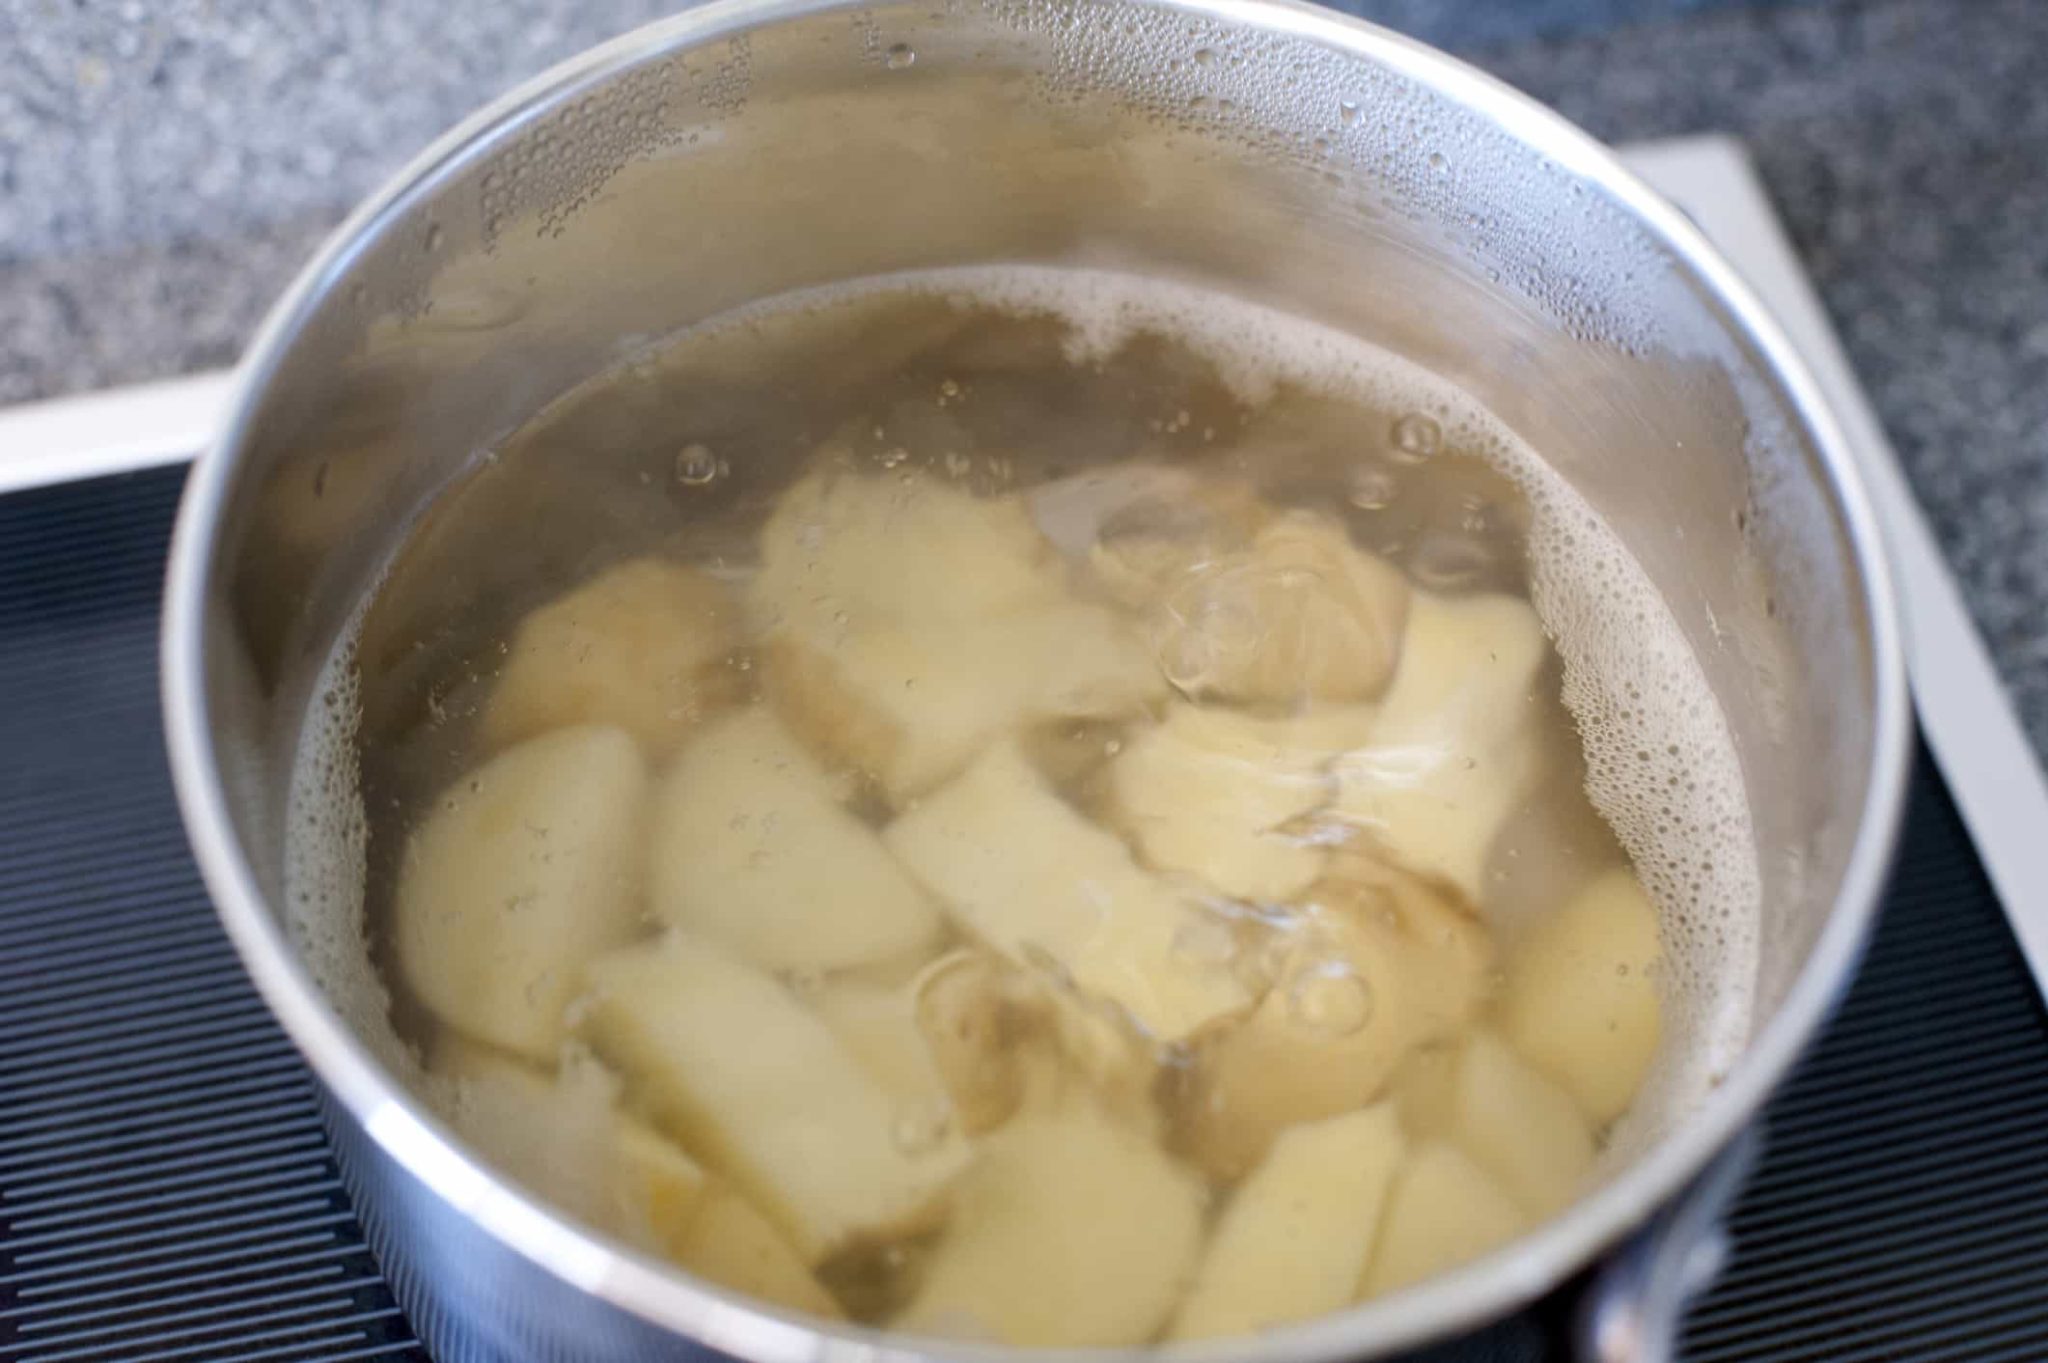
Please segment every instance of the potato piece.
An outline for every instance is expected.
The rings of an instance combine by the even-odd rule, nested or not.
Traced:
[[[1384,690],[1399,653],[1410,588],[1398,569],[1352,544],[1342,525],[1326,515],[1297,511],[1277,516],[1261,528],[1243,552],[1200,559],[1188,565],[1148,615],[1148,635],[1166,673],[1186,694],[1245,702],[1286,705],[1370,700]],[[1163,576],[1158,564],[1143,564],[1141,574]]]
[[[780,1228],[808,1264],[859,1238],[907,1233],[933,1224],[941,1212],[945,1185],[966,1159],[958,1136],[926,1124],[922,1113],[905,1113],[824,1024],[775,980],[707,941],[673,933],[659,942],[619,951],[592,964],[585,1029],[594,1047],[623,1073],[666,1130],[734,1185]]]
[[[993,747],[955,781],[926,798],[884,830],[884,842],[946,905],[964,930],[1020,964],[1048,962],[1082,991],[1116,1003],[1156,1041],[1174,1041],[1248,1006],[1251,998],[1226,961],[1206,960],[1175,947],[1177,938],[1200,931],[1212,916],[1192,899],[1137,867],[1123,844],[1059,799],[1011,740]]]
[[[1057,719],[1113,719],[1130,715],[1165,694],[1166,684],[1135,632],[1107,608],[1068,601],[1012,615],[948,623],[879,621],[834,633],[777,632],[768,651],[766,683],[771,699],[811,746],[873,776],[898,805],[954,776],[993,740],[1027,725]]]
[[[819,1317],[840,1318],[844,1313],[774,1226],[738,1192],[718,1182],[710,1185],[692,1217],[664,1244],[664,1252],[674,1263],[711,1282],[786,1309]]]
[[[758,629],[808,638],[861,633],[878,623],[904,620],[970,622],[1059,602],[1065,596],[1059,563],[1021,502],[1007,498],[981,498],[921,474],[907,480],[826,469],[808,475],[786,490],[760,533],[761,569],[748,590],[749,611]]]
[[[1236,1177],[1258,1161],[1281,1128],[1360,1108],[1379,1096],[1411,1050],[1459,1031],[1477,1011],[1485,985],[1491,951],[1484,930],[1425,883],[1350,855],[1340,861],[1347,879],[1325,881],[1300,913],[1290,932],[1273,987],[1243,1025],[1222,1031],[1200,1048],[1181,1106],[1181,1139],[1192,1158],[1213,1176]]]
[[[1107,1119],[1078,1108],[1058,1117],[1024,1116],[982,1141],[974,1164],[958,1183],[954,1220],[933,1251],[920,1290],[893,1327],[914,1333],[985,1336],[1010,1345],[1044,1347],[1129,1347],[1149,1340],[1165,1321],[1197,1252],[1205,1198],[1200,1183],[1153,1146]]]
[[[1524,1220],[1511,1198],[1474,1162],[1450,1144],[1436,1142],[1416,1148],[1392,1185],[1361,1295],[1370,1298],[1405,1287],[1476,1258],[1516,1237],[1524,1227]]]
[[[1482,1029],[1471,1034],[1435,1073],[1412,1065],[1404,1070],[1400,1087],[1404,1114],[1415,1134],[1451,1140],[1485,1170],[1534,1221],[1559,1211],[1575,1197],[1594,1161],[1594,1141],[1585,1118],[1568,1093],[1516,1055],[1497,1035]]]
[[[1406,1148],[1391,1105],[1383,1104],[1282,1132],[1261,1164],[1239,1185],[1212,1235],[1193,1284],[1169,1332],[1172,1338],[1189,1339],[1246,1333],[1339,1309],[1354,1300],[1371,1256],[1385,1198]]]
[[[446,791],[407,843],[395,897],[393,941],[400,970],[412,991],[437,1016],[472,1037],[551,1065],[564,1034],[563,1012],[578,991],[583,962],[630,937],[639,906],[648,777],[634,740],[617,728],[586,726],[542,735],[502,752]]]
[[[715,721],[685,746],[655,791],[650,879],[650,907],[665,922],[720,942],[756,965],[772,971],[826,972],[934,950],[943,924],[938,907],[882,846],[876,833],[843,807],[833,780],[768,710],[750,707]]]
[[[1496,595],[1446,597],[1417,592],[1410,607],[1399,668],[1384,700],[1370,745],[1338,761],[1335,770],[1341,787],[1333,818],[1366,830],[1392,857],[1417,874],[1441,877],[1476,904],[1480,898],[1486,855],[1504,819],[1528,794],[1541,768],[1533,687],[1548,646],[1535,612],[1519,598]]]
[[[1134,734],[1110,766],[1109,781],[1115,815],[1152,866],[1196,875],[1225,895],[1271,903],[1293,898],[1321,876],[1329,853],[1288,825],[1333,799],[1337,783],[1327,772],[1337,754],[1366,743],[1374,717],[1370,707],[1339,707],[1281,719],[1183,704],[1170,707],[1162,723]]]
[[[492,751],[547,730],[582,724],[610,724],[626,730],[652,754],[664,754],[700,721],[738,695],[742,676],[729,663],[738,611],[725,586],[699,570],[649,557],[621,563],[526,616],[515,634],[481,719],[480,742]]]
[[[1656,1053],[1661,1035],[1661,1007],[1656,976],[1662,959],[1656,908],[1632,873],[1618,868],[1600,876],[1551,916],[1537,919],[1511,959],[1498,1010],[1500,1030],[1522,1054],[1569,1090],[1596,1126],[1611,1121],[1629,1107]]]

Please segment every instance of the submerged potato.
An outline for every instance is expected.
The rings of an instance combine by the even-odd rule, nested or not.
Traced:
[[[1511,957],[1498,1009],[1501,1030],[1520,1052],[1570,1091],[1594,1124],[1607,1124],[1628,1107],[1654,1059],[1662,1033],[1657,974],[1662,957],[1656,908],[1632,873],[1618,868],[1598,877],[1552,914],[1537,920]]]
[[[942,1124],[924,1125],[927,1114],[906,1111],[820,1019],[772,978],[708,942],[673,933],[661,941],[616,952],[592,965],[584,1029],[595,1049],[620,1071],[667,1131],[761,1208],[809,1264],[858,1239],[906,1233],[932,1224],[942,1212],[945,1187],[967,1157],[961,1142]]]
[[[557,1077],[453,1034],[444,1034],[434,1048],[429,1074],[451,1085],[454,1123],[495,1163],[586,1221],[660,1254],[699,1277],[793,1310],[830,1317],[843,1314],[780,1234],[737,1192],[713,1178],[675,1143],[613,1107],[616,1082],[586,1059],[573,1059]]]
[[[1321,877],[1330,855],[1293,823],[1332,800],[1337,784],[1329,769],[1336,755],[1367,742],[1375,716],[1368,706],[1335,707],[1284,718],[1267,718],[1236,711],[1180,704],[1170,707],[1162,722],[1133,734],[1109,768],[1109,786],[1115,816],[1153,867],[1195,875],[1227,896],[1269,903],[1291,899]]]
[[[750,707],[708,724],[682,751],[655,791],[649,883],[651,909],[660,920],[714,939],[766,970],[825,972],[924,954],[935,948],[943,924],[938,907],[882,846],[875,832],[841,805],[842,790],[769,711]]]
[[[408,841],[394,898],[393,945],[405,982],[432,1013],[469,1036],[550,1065],[565,1033],[563,1012],[580,989],[584,962],[630,937],[639,907],[648,777],[635,742],[618,728],[585,726],[545,734],[506,750],[449,787]]]
[[[1246,1333],[1339,1309],[1355,1299],[1373,1249],[1386,1196],[1404,1155],[1405,1143],[1391,1106],[1382,1105],[1287,1129],[1230,1197],[1169,1333],[1172,1338],[1187,1339]]]
[[[934,1247],[919,1292],[892,1325],[913,1333],[986,1338],[1010,1345],[1044,1347],[1112,1347],[1141,1345],[1165,1324],[1198,1249],[1205,1195],[1199,1181],[1146,1140],[1079,1106],[1056,1116],[1023,1116],[984,1140],[958,1186],[953,1222]]]
[[[943,902],[963,930],[1022,966],[1049,964],[1081,991],[1115,1003],[1155,1040],[1173,1042],[1250,1005],[1251,997],[1225,961],[1206,959],[1177,945],[1202,929],[1211,915],[1193,899],[1137,866],[1123,843],[1059,799],[1012,741],[992,747],[966,772],[893,822],[882,835],[888,848]]]
[[[1170,584],[1148,611],[1148,632],[1166,673],[1185,694],[1255,704],[1349,703],[1372,699],[1384,690],[1402,645],[1402,628],[1411,589],[1396,567],[1354,545],[1341,524],[1322,514],[1291,510],[1262,525],[1244,551],[1189,561],[1177,575],[1146,564],[1146,573]]]
[[[1393,1182],[1361,1294],[1369,1298],[1405,1287],[1471,1260],[1505,1243],[1524,1230],[1525,1220],[1510,1197],[1475,1162],[1448,1143],[1432,1142],[1417,1147]]]
[[[738,695],[741,676],[728,662],[736,640],[737,609],[724,585],[697,569],[652,558],[639,558],[617,565],[528,615],[513,637],[481,719],[481,742],[492,750],[551,729],[580,724],[609,724],[626,730],[652,754],[666,753],[695,725]]]
[[[1589,1123],[1569,1094],[1526,1062],[1494,1033],[1480,1029],[1453,1048],[1405,1070],[1398,1088],[1404,1122],[1413,1134],[1452,1141],[1490,1175],[1533,1221],[1557,1212],[1575,1197],[1594,1161],[1594,1140]]]
[[[1534,685],[1549,645],[1534,611],[1521,599],[1498,595],[1449,597],[1417,592],[1409,608],[1399,664],[1369,745],[1340,759],[1336,766],[1340,789],[1332,820],[1365,831],[1396,860],[1418,874],[1441,877],[1473,903],[1479,903],[1487,854],[1505,817],[1526,797],[1540,769]]]
[[[1342,861],[1344,880],[1334,876],[1317,889],[1288,929],[1273,987],[1242,1025],[1221,1030],[1198,1050],[1180,1106],[1181,1139],[1196,1162],[1216,1176],[1235,1177],[1256,1163],[1282,1128],[1361,1108],[1379,1096],[1411,1050],[1454,1033],[1475,1015],[1484,992],[1491,951],[1483,929],[1428,885],[1349,854]]]

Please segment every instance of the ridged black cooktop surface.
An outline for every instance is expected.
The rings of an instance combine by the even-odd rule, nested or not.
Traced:
[[[181,473],[163,471],[0,498],[0,1363],[160,1363],[195,1361],[426,1359],[368,1254],[329,1153],[308,1074],[245,980],[199,886],[173,805],[158,721],[155,656],[162,559]],[[1770,1111],[1767,1153],[1734,1217],[1735,1258],[1686,1331],[1687,1360],[2042,1359],[2048,1355],[2048,1036],[2038,997],[1944,788],[1923,755],[1901,861],[1876,944],[1841,1015]],[[1463,1355],[1541,1360],[1540,1332],[1508,1322]]]

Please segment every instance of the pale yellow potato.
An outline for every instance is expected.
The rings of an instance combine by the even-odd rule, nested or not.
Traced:
[[[1108,608],[1077,602],[1057,602],[1010,614],[963,621],[875,619],[863,627],[772,634],[765,655],[765,687],[785,719],[813,748],[873,777],[899,806],[955,775],[989,744],[1018,729],[1057,719],[1123,719],[1166,695],[1166,684],[1135,630]]]
[[[1484,930],[1432,886],[1349,853],[1339,860],[1344,877],[1323,882],[1295,916],[1272,988],[1242,1025],[1220,1029],[1200,1047],[1179,1110],[1180,1141],[1197,1164],[1218,1177],[1236,1177],[1256,1163],[1282,1128],[1360,1108],[1381,1095],[1410,1051],[1458,1032],[1476,1014],[1484,995],[1491,947]]]
[[[765,970],[825,973],[935,951],[943,924],[939,907],[882,846],[876,833],[841,804],[843,789],[768,709],[749,706],[711,722],[686,744],[656,788],[653,805],[649,885],[649,904],[657,919],[718,941]]]
[[[1227,896],[1263,902],[1285,901],[1305,890],[1323,874],[1330,854],[1293,824],[1333,800],[1337,785],[1329,770],[1336,755],[1366,743],[1375,717],[1368,706],[1331,707],[1285,718],[1267,718],[1231,709],[1175,704],[1160,723],[1133,732],[1109,767],[1108,785],[1115,819],[1130,835],[1150,866],[1195,875]]]
[[[1024,1115],[980,1142],[974,1163],[958,1182],[953,1220],[932,1251],[920,1290],[892,1327],[912,1333],[983,1337],[1012,1345],[1046,1347],[1130,1347],[1149,1340],[1166,1321],[1198,1251],[1205,1194],[1200,1182],[1150,1143],[1116,1123],[1078,1107],[1058,1116]]]
[[[880,621],[970,622],[1058,603],[1065,595],[1061,565],[1020,500],[976,496],[926,475],[872,475],[828,468],[807,475],[784,492],[759,536],[761,568],[748,590],[748,612],[757,630],[809,638],[861,633]]]
[[[1119,839],[1086,819],[1054,793],[1012,740],[993,746],[956,780],[926,797],[883,831],[884,843],[943,902],[963,930],[1023,966],[1049,962],[1082,992],[1117,1004],[1156,1041],[1175,1041],[1248,1007],[1252,997],[1225,961],[1206,959],[1175,945],[1207,927],[1213,915],[1185,893],[1138,867]]]
[[[1619,868],[1599,876],[1555,912],[1537,920],[1511,956],[1497,1012],[1501,1031],[1523,1055],[1570,1091],[1596,1127],[1612,1120],[1628,1108],[1655,1056],[1661,1036],[1661,1005],[1656,978],[1662,958],[1656,908],[1632,873]]]
[[[1467,1156],[1448,1143],[1430,1142],[1413,1149],[1390,1191],[1370,1263],[1362,1282],[1362,1296],[1369,1298],[1406,1287],[1478,1257],[1519,1235],[1527,1223],[1510,1196]]]
[[[820,1019],[773,978],[708,941],[673,932],[660,941],[615,952],[591,965],[583,1030],[600,1055],[614,1065],[667,1132],[745,1195],[778,1227],[808,1264],[852,1242],[927,1228],[942,1215],[947,1184],[967,1158],[959,1136],[900,1105]]]
[[[695,725],[737,696],[744,677],[731,663],[739,612],[726,587],[698,569],[653,558],[639,558],[617,565],[528,615],[515,633],[483,713],[478,741],[492,751],[547,730],[582,724],[610,724],[628,731],[651,755],[666,753]]]
[[[1446,1054],[1439,1070],[1413,1064],[1404,1069],[1399,1089],[1405,1119],[1416,1134],[1451,1140],[1483,1168],[1533,1220],[1541,1220],[1569,1204],[1583,1184],[1596,1154],[1592,1130],[1569,1094],[1519,1056],[1492,1031],[1479,1028]]]
[[[741,1194],[720,1182],[711,1182],[691,1217],[662,1245],[666,1256],[681,1267],[713,1283],[792,1311],[827,1318],[841,1318],[843,1311],[777,1229]]]
[[[448,788],[413,833],[403,856],[394,903],[392,939],[401,976],[418,999],[440,1019],[472,1037],[550,1065],[566,1032],[562,1014],[581,987],[581,968],[591,957],[630,938],[640,906],[648,780],[645,764],[633,739],[615,727],[585,726],[552,732],[508,748]]]
[[[1189,1339],[1246,1333],[1335,1311],[1354,1300],[1371,1256],[1386,1196],[1407,1146],[1391,1105],[1380,1105],[1288,1129],[1277,1138],[1263,1161],[1238,1185],[1212,1234],[1193,1283],[1169,1330],[1170,1338]]]
[[[1341,523],[1321,513],[1290,511],[1265,522],[1244,550],[1196,560],[1177,576],[1146,560],[1138,574],[1171,583],[1148,613],[1148,634],[1168,676],[1189,695],[1252,703],[1284,705],[1370,700],[1385,689],[1399,653],[1410,588],[1397,568],[1353,544]]]
[[[1367,832],[1378,845],[1413,872],[1443,879],[1474,903],[1480,902],[1487,854],[1505,818],[1530,792],[1541,769],[1535,684],[1548,647],[1540,622],[1526,601],[1502,595],[1449,597],[1417,592],[1409,606],[1399,666],[1381,705],[1371,742],[1336,764],[1340,793],[1331,818]]]

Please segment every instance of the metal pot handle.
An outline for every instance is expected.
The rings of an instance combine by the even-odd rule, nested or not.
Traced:
[[[1588,1363],[1677,1363],[1679,1333],[1689,1306],[1710,1287],[1725,1265],[1730,1247],[1726,1218],[1759,1158],[1763,1143],[1761,1125],[1751,1125],[1717,1156],[1680,1195],[1595,1270],[1579,1301],[1572,1329],[1572,1347],[1565,1354]]]

